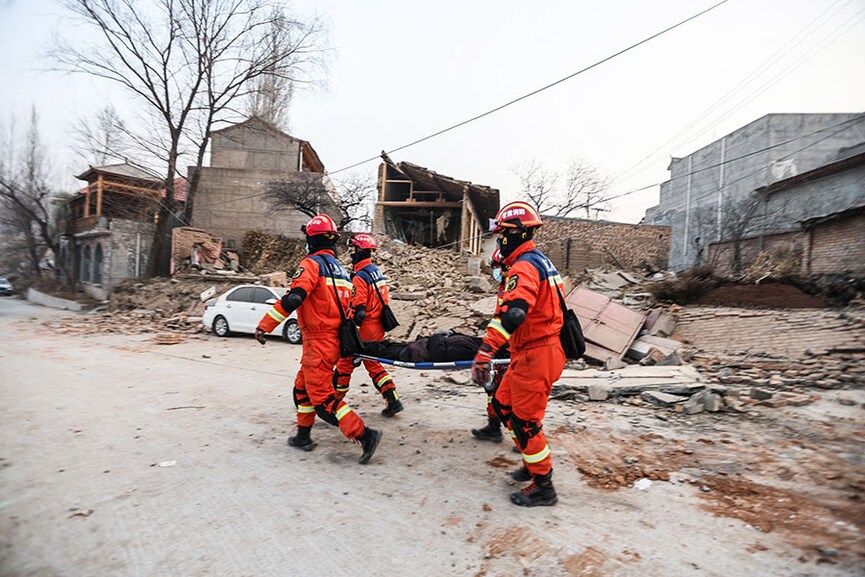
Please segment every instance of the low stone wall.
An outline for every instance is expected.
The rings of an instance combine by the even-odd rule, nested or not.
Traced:
[[[33,288],[29,288],[27,294],[27,300],[36,304],[52,308],[79,312],[87,309],[87,307],[77,302],[52,296],[41,292]]]

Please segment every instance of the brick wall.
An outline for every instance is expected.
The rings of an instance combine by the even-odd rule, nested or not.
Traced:
[[[865,275],[865,214],[861,213],[849,218],[834,220],[814,226],[810,231],[810,249],[807,261],[811,274],[839,273],[851,273],[857,275]]]
[[[666,269],[670,245],[670,227],[650,226],[588,220],[552,220],[546,219],[536,238],[537,244],[553,262],[562,274],[577,274],[588,268],[611,267],[626,270],[637,270],[646,267],[662,270]]]
[[[780,255],[785,254],[796,254],[801,259],[807,244],[806,235],[801,231],[787,232],[739,240],[740,259],[741,265],[739,274],[746,272],[761,253]],[[715,269],[716,273],[723,276],[733,276],[737,274],[734,269],[735,246],[733,242],[711,243],[708,248],[708,253],[704,262]]]
[[[740,240],[741,272],[745,272],[753,263],[759,254],[790,255],[797,255],[801,265],[799,270],[801,274],[843,274],[865,275],[865,213],[860,213],[813,225],[809,230],[795,231]],[[710,244],[706,261],[715,267],[717,273],[724,275],[734,275],[733,262],[734,246],[732,242]]]

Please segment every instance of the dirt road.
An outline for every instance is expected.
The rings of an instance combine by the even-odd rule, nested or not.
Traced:
[[[475,442],[467,429],[482,424],[484,395],[473,387],[452,382],[439,372],[394,371],[406,410],[391,420],[380,416],[381,397],[356,373],[348,400],[369,424],[385,434],[370,465],[358,465],[359,448],[319,421],[312,434],[319,445],[309,454],[285,446],[294,418],[290,391],[301,348],[277,341],[260,348],[251,338],[188,337],[181,345],[156,345],[145,335],[70,336],[48,333],[39,318],[64,314],[4,298],[0,308],[0,574],[13,576],[373,576],[377,575],[672,576],[839,576],[865,573],[863,497],[865,490],[865,421],[862,389],[830,392],[812,406],[746,415],[679,415],[669,411],[602,403],[552,402],[546,424],[553,452],[558,506],[524,510],[510,505],[507,494],[517,489],[504,474],[518,463],[509,446]],[[645,491],[630,486],[642,477],[654,479]]]

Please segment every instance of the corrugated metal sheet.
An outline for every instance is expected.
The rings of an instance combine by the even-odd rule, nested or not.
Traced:
[[[567,305],[574,310],[580,321],[587,343],[596,346],[587,346],[586,357],[602,362],[611,357],[621,358],[634,340],[645,321],[646,315],[614,302],[608,297],[584,288],[578,287],[569,294],[566,300]]]

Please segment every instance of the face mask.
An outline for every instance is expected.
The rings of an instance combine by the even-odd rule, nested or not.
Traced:
[[[492,271],[492,275],[494,279],[497,283],[501,283],[502,281],[502,272],[500,268],[493,268]]]

